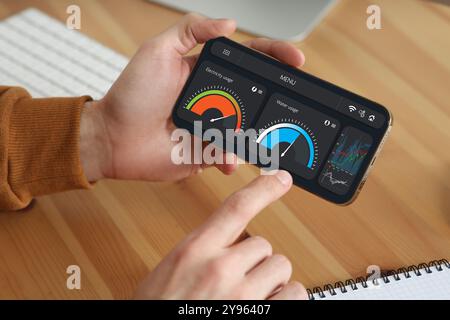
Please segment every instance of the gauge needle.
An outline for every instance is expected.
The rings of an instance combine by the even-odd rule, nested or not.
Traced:
[[[224,116],[216,118],[211,119],[210,122],[214,122],[218,120],[224,119],[233,116],[231,115],[226,115],[228,116]]]
[[[285,157],[284,156],[291,147],[295,142],[297,139],[295,139],[284,151],[281,155],[281,157]]]

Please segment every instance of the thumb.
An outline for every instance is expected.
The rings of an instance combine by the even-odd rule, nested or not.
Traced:
[[[191,13],[186,15],[176,24],[158,36],[157,39],[160,40],[170,48],[175,50],[179,55],[185,55],[197,45],[205,42],[211,39],[223,36],[229,36],[236,30],[236,21],[229,19],[210,19],[194,13]]]

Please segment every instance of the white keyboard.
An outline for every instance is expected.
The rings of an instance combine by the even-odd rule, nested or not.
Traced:
[[[26,88],[33,97],[58,97],[89,95],[98,100],[106,93],[128,62],[127,58],[104,46],[98,42],[75,30],[68,29],[63,23],[48,16],[37,9],[31,8],[0,22],[0,85],[19,86]]]

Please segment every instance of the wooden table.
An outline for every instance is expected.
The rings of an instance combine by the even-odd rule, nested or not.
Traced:
[[[361,194],[355,203],[347,207],[335,206],[295,187],[285,197],[262,212],[249,227],[250,233],[264,236],[272,242],[275,250],[289,256],[294,266],[293,277],[309,287],[364,275],[368,266],[374,264],[390,269],[440,258],[450,258],[450,40],[450,7],[434,3],[409,0],[397,1],[379,0],[382,11],[382,30],[369,31],[366,26],[366,8],[372,1],[341,1],[300,47],[308,57],[304,70],[389,106],[396,118],[392,132]],[[93,191],[76,191],[39,198],[34,208],[24,212],[0,214],[0,298],[129,298],[141,278],[160,261],[178,241],[199,224],[232,192],[251,180],[258,174],[254,167],[244,166],[232,177],[225,177],[213,169],[193,178],[175,183],[155,183],[112,181],[99,182]],[[4,18],[32,5],[64,21],[66,7],[75,2],[82,8],[82,32],[129,56],[133,54],[141,42],[173,24],[181,17],[180,13],[139,0],[128,1],[116,0],[89,1],[56,0],[40,1],[0,0],[0,18]],[[66,267],[72,264],[80,265],[82,272],[82,289],[69,291],[66,287]],[[248,39],[248,35],[237,33],[232,37],[237,40]]]

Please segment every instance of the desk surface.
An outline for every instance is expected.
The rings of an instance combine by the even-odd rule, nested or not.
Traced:
[[[350,207],[338,207],[296,188],[257,217],[249,227],[250,233],[262,235],[272,242],[275,250],[288,256],[293,262],[295,278],[309,287],[363,275],[369,265],[375,264],[386,270],[441,258],[450,258],[450,108],[449,101],[450,65],[450,7],[422,1],[385,1],[378,1],[382,9],[382,30],[369,31],[366,27],[366,9],[371,1],[341,1],[304,42],[297,44],[307,56],[305,70],[388,106],[395,117],[393,130],[359,198]],[[137,283],[185,235],[203,221],[229,194],[255,177],[258,171],[249,166],[243,166],[231,177],[224,177],[215,170],[208,171],[196,177],[175,183],[155,183],[108,181],[101,182],[91,191],[76,191],[39,198],[34,207],[26,212],[0,214],[0,298],[129,298]],[[103,43],[129,56],[133,54],[141,42],[176,22],[182,14],[162,7],[142,1],[103,0],[98,1],[78,0],[82,10],[82,31]],[[27,1],[0,0],[0,19],[32,5],[62,20],[66,19],[65,7],[75,2],[70,0]],[[82,290],[66,290],[66,267],[73,264],[80,265],[82,273]],[[232,37],[236,40],[245,40],[249,35],[238,33]]]

